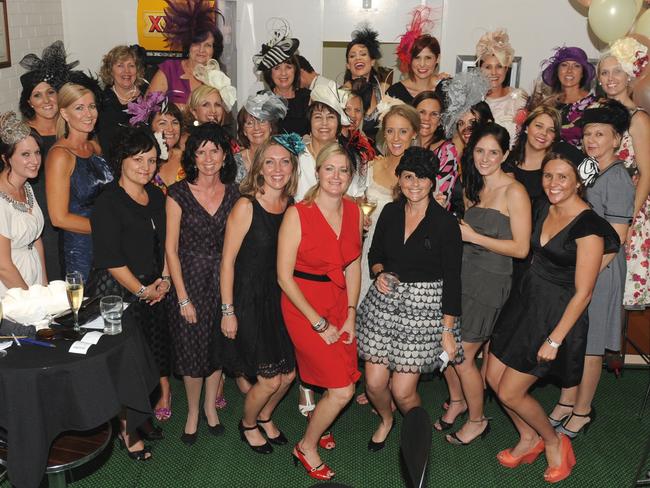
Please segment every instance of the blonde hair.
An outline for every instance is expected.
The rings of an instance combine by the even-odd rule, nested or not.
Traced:
[[[102,59],[102,64],[99,75],[105,87],[111,87],[114,83],[112,71],[113,66],[119,62],[125,61],[130,58],[134,61],[136,68],[136,86],[140,86],[145,83],[145,69],[144,64],[137,52],[135,48],[124,45],[120,45],[111,49]]]
[[[416,137],[419,133],[420,125],[420,118],[416,109],[410,105],[400,103],[391,107],[382,119],[380,130],[377,135],[377,140],[378,146],[382,149],[382,153],[386,155],[387,151],[384,130],[385,132],[385,127],[389,118],[395,115],[399,115],[408,121],[414,130]]]
[[[337,141],[334,142],[330,142],[321,149],[316,159],[315,166],[315,170],[317,173],[321,166],[332,157],[338,155],[343,155],[347,161],[351,179],[354,169],[352,162],[348,153]],[[308,203],[313,202],[320,189],[320,182],[318,182],[308,190],[304,195],[303,202]]]
[[[268,149],[273,146],[279,146],[285,148],[271,137],[259,146],[254,155],[250,170],[240,184],[240,195],[252,198],[258,193],[263,194],[264,177],[261,173],[265,160],[265,154]],[[283,195],[288,197],[294,196],[297,188],[298,180],[298,162],[297,158],[292,152],[287,150],[289,154],[292,167],[291,175],[283,190]]]
[[[191,127],[196,120],[197,120],[191,111],[196,111],[202,102],[210,95],[214,92],[218,94],[221,101],[220,104],[223,108],[224,112],[224,119],[220,125],[226,125],[226,121],[229,113],[223,104],[223,100],[218,89],[215,88],[208,85],[201,85],[193,90],[192,91],[187,106],[185,116],[186,120],[185,121],[187,127]]]
[[[69,107],[82,97],[88,94],[93,95],[93,101],[94,99],[94,94],[90,89],[78,84],[68,82],[59,89],[57,98],[59,110],[56,121],[56,134],[57,138],[67,137],[69,128],[67,123],[61,114],[61,111]]]

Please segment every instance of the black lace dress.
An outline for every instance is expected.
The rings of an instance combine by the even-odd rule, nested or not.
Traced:
[[[280,305],[281,292],[277,280],[276,265],[278,232],[284,213],[278,214],[269,213],[256,200],[252,199],[253,215],[250,227],[242,243],[235,262],[234,303],[238,326],[235,340],[225,339],[225,348],[224,355],[227,369],[235,374],[242,374],[250,378],[260,376],[269,378],[277,375],[291,372],[295,366],[293,346],[286,329]]]

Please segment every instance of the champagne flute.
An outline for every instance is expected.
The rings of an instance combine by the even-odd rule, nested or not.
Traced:
[[[80,272],[74,270],[73,272],[67,273],[65,278],[66,284],[66,290],[69,303],[74,316],[74,331],[80,331],[78,317],[78,313],[82,303],[84,290],[83,278]]]
[[[361,202],[361,208],[364,215],[364,216],[368,217],[373,213],[377,206],[377,201],[374,199],[369,198],[365,195],[363,199]]]

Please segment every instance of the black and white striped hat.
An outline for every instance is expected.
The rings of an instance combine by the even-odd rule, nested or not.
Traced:
[[[295,38],[284,37],[278,40],[274,39],[263,45],[260,53],[253,56],[253,62],[257,70],[268,70],[286,61],[295,53],[299,46],[299,40]]]

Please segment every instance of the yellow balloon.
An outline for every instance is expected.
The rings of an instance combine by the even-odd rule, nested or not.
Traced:
[[[646,10],[638,19],[635,28],[635,33],[643,35],[650,38],[650,10]]]
[[[589,9],[588,18],[589,23],[595,35],[604,42],[610,43],[628,33],[634,22],[636,16],[638,12],[636,0],[593,0]]]
[[[640,11],[643,4],[644,0],[635,0],[636,4],[636,13],[637,15]]]

